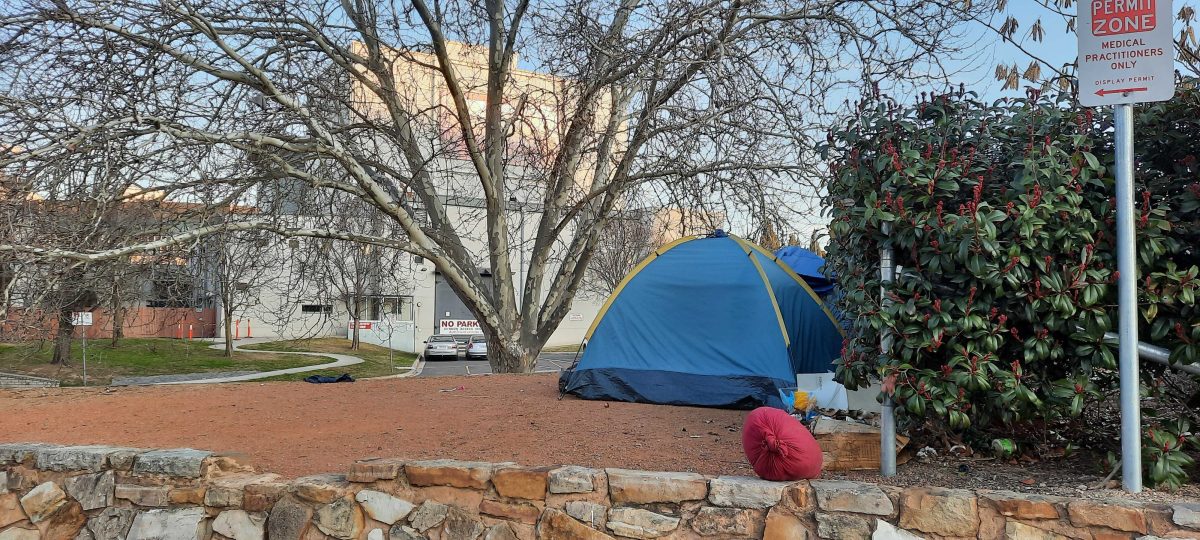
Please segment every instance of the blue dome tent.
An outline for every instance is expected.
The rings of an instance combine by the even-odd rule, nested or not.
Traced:
[[[586,347],[579,361],[560,377],[560,390],[588,399],[731,408],[751,408],[763,405],[782,407],[778,388],[795,386],[796,373],[824,373],[830,371],[832,361],[839,357],[842,340],[841,329],[813,289],[798,275],[769,252],[749,241],[717,231],[707,237],[686,237],[659,248],[625,277],[600,311],[587,334]]]

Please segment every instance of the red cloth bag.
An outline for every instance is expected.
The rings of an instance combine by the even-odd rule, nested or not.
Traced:
[[[822,465],[822,454],[819,446],[807,428],[794,418],[782,410],[769,407],[761,407],[752,411],[745,420],[742,436],[744,451],[755,472],[760,478],[773,481],[789,481],[815,478],[819,476]]]

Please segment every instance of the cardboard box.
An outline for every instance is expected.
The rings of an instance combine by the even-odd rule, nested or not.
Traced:
[[[823,469],[830,471],[865,470],[878,470],[880,466],[880,432],[878,428],[864,424],[825,417],[819,417],[812,422],[811,431],[823,452]],[[897,435],[897,455],[899,456],[909,439],[901,435]]]

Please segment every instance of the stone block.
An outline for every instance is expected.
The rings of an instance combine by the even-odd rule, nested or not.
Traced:
[[[815,515],[817,526],[817,533],[820,538],[825,539],[848,540],[869,540],[871,536],[871,525],[868,520],[860,516],[845,514],[832,514],[818,511]]]
[[[600,472],[599,470],[576,466],[565,466],[551,470],[548,474],[548,485],[550,493],[558,494],[581,493],[591,492],[595,490],[594,476]]]
[[[484,525],[478,521],[476,517],[457,507],[450,507],[446,517],[439,528],[440,538],[447,539],[453,539],[474,540],[484,533]]]
[[[366,519],[358,505],[354,504],[354,499],[347,497],[342,497],[320,507],[314,520],[321,532],[342,540],[355,540],[362,532],[366,523]]]
[[[129,450],[115,447],[96,445],[89,445],[85,446],[67,446],[53,447],[41,449],[36,452],[36,464],[39,469],[57,471],[75,471],[82,470],[90,472],[97,472],[108,468],[108,456],[120,450]]]
[[[894,513],[895,509],[891,500],[878,486],[871,484],[846,481],[824,480],[812,480],[810,484],[820,509],[825,511],[848,512],[875,515],[888,516]]]
[[[355,500],[358,501],[368,516],[384,524],[391,525],[406,518],[416,506],[412,502],[379,491],[369,490],[361,490],[355,496]]]
[[[251,513],[241,510],[224,510],[214,520],[212,524],[213,531],[233,540],[264,540],[266,516],[259,513]]]
[[[976,536],[979,524],[978,503],[974,493],[968,490],[931,488],[915,488],[905,490],[901,495],[899,525],[905,529],[911,529],[944,536]]]
[[[765,512],[759,510],[729,507],[713,507],[707,506],[701,508],[691,521],[691,527],[694,531],[702,536],[714,536],[757,537],[759,526],[763,519]]]
[[[260,483],[254,483],[246,485],[243,492],[243,509],[249,512],[265,512],[270,510],[275,504],[287,491],[287,485],[280,482],[264,482]]]
[[[37,486],[20,499],[21,507],[32,523],[37,523],[47,518],[61,507],[67,503],[66,493],[56,484],[52,482],[45,482]]]
[[[619,469],[606,469],[610,496],[613,503],[631,503],[635,504],[670,503],[705,499],[708,489],[707,480],[700,474],[675,472],[654,472]]]
[[[16,493],[8,493],[4,494],[0,494],[0,529],[9,525],[15,523],[25,520],[27,517],[20,505],[20,499]]]
[[[388,535],[388,540],[425,540],[425,538],[419,531],[401,523],[397,523],[390,528]]]
[[[44,539],[67,539],[74,538],[83,528],[86,523],[87,519],[79,503],[75,501],[70,501],[59,508],[36,525]]]
[[[783,501],[792,506],[797,510],[809,510],[815,503],[815,499],[812,488],[807,481],[803,481],[789,484],[785,491],[785,497]]]
[[[761,509],[766,509],[774,506],[779,503],[785,490],[789,487],[789,483],[768,481],[750,477],[730,476],[721,476],[710,481],[708,500],[714,505],[727,507]]]
[[[151,474],[178,477],[197,478],[201,476],[205,459],[214,454],[210,452],[186,448],[179,449],[153,450],[138,454],[134,459],[131,472],[138,475]]]
[[[300,540],[309,528],[314,513],[310,508],[291,497],[282,497],[273,507],[270,513],[267,524],[268,537],[272,540]]]
[[[1077,527],[1103,526],[1119,531],[1134,532],[1145,534],[1147,530],[1146,519],[1142,508],[1131,503],[1122,503],[1087,500],[1074,500],[1068,506],[1068,513],[1071,523]]]
[[[492,500],[483,500],[478,507],[479,513],[499,518],[529,524],[535,524],[541,513],[541,509],[531,504],[517,502],[511,503]]]
[[[326,474],[303,477],[295,480],[290,484],[293,493],[299,498],[316,503],[327,504],[343,496],[348,493],[349,483],[344,475]]]
[[[876,527],[871,540],[923,540],[923,538],[908,531],[897,527],[886,521],[876,518]]]
[[[222,476],[210,482],[207,488],[204,498],[204,505],[212,507],[242,507],[244,500],[244,494],[246,487],[250,485],[275,483],[280,477],[275,474],[264,474],[258,475],[239,473],[226,476]]]
[[[356,462],[351,465],[347,478],[349,482],[366,483],[382,480],[392,480],[397,478],[404,465],[404,461],[396,459],[375,459]]]
[[[574,519],[562,511],[552,508],[546,510],[538,524],[537,531],[538,538],[555,539],[588,540],[613,540],[612,536],[591,528]]]
[[[138,513],[131,524],[126,540],[204,540],[207,532],[204,522],[206,515],[203,508],[194,507],[167,510],[163,509],[150,510]]]
[[[153,507],[163,507],[169,505],[169,488],[166,486],[142,486],[126,484],[116,484],[114,491],[115,498],[127,500],[138,506]]]
[[[494,465],[490,463],[452,460],[429,460],[408,462],[404,465],[405,473],[410,484],[417,486],[447,486],[476,489],[487,489]]]
[[[1200,529],[1200,503],[1180,503],[1172,506],[1172,520],[1174,524],[1191,529]]]
[[[143,452],[143,450],[130,448],[117,448],[107,456],[108,462],[111,469],[119,471],[131,471],[137,455]]]
[[[7,471],[0,471],[0,494],[9,493],[8,482],[8,475]]]
[[[431,500],[427,500],[418,507],[409,517],[410,524],[413,528],[422,533],[442,523],[445,519],[449,510],[449,506]]]
[[[355,540],[362,533],[365,523],[365,518],[361,509],[350,497],[346,496],[338,499],[317,509],[316,513],[315,522],[318,529],[327,535],[343,540]]]
[[[1035,527],[1019,521],[1013,520],[1009,520],[1005,523],[1004,540],[1071,540],[1069,537]]]
[[[777,507],[768,511],[764,529],[763,540],[808,540],[812,536],[802,520],[794,514],[785,511]]]
[[[14,527],[0,532],[0,540],[40,540],[40,534],[38,530],[32,529],[27,529],[18,527]]]
[[[201,506],[204,504],[204,500],[207,488],[203,486],[194,487],[172,488],[168,490],[168,499],[170,504],[175,505],[184,505]]]
[[[4,443],[0,445],[0,465],[9,464],[17,464],[35,460],[37,451],[56,447],[59,445],[55,445],[40,443]]]
[[[639,508],[622,507],[610,509],[606,526],[608,530],[617,535],[631,538],[642,539],[658,538],[666,535],[678,528],[680,522],[679,518],[664,515]]]
[[[487,528],[483,534],[482,540],[519,540],[519,538],[508,523],[498,523]]]
[[[125,538],[128,533],[136,514],[136,510],[129,508],[110,508],[105,509],[88,520],[86,528],[96,540],[112,540]]]
[[[585,501],[570,501],[565,506],[565,510],[567,514],[576,519],[597,529],[604,529],[606,524],[607,518],[608,507],[596,503]]]
[[[985,490],[978,490],[977,494],[981,500],[990,505],[1001,515],[1021,519],[1056,519],[1060,517],[1059,506],[1065,507],[1069,500],[1065,498],[1013,492],[1009,491]]]
[[[87,474],[68,478],[63,482],[67,493],[81,504],[83,510],[91,510],[111,506],[115,484],[114,471],[104,471],[93,474]]]
[[[544,467],[533,468],[513,467],[501,467],[494,470],[492,477],[492,482],[499,494],[504,497],[534,500],[546,500],[549,473],[552,468]]]

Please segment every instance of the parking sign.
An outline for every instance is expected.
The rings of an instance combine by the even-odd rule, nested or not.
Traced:
[[[1172,29],[1172,8],[1170,0],[1084,0],[1078,3],[1078,72],[1080,105],[1094,106],[1169,100],[1174,95],[1174,47]]]

